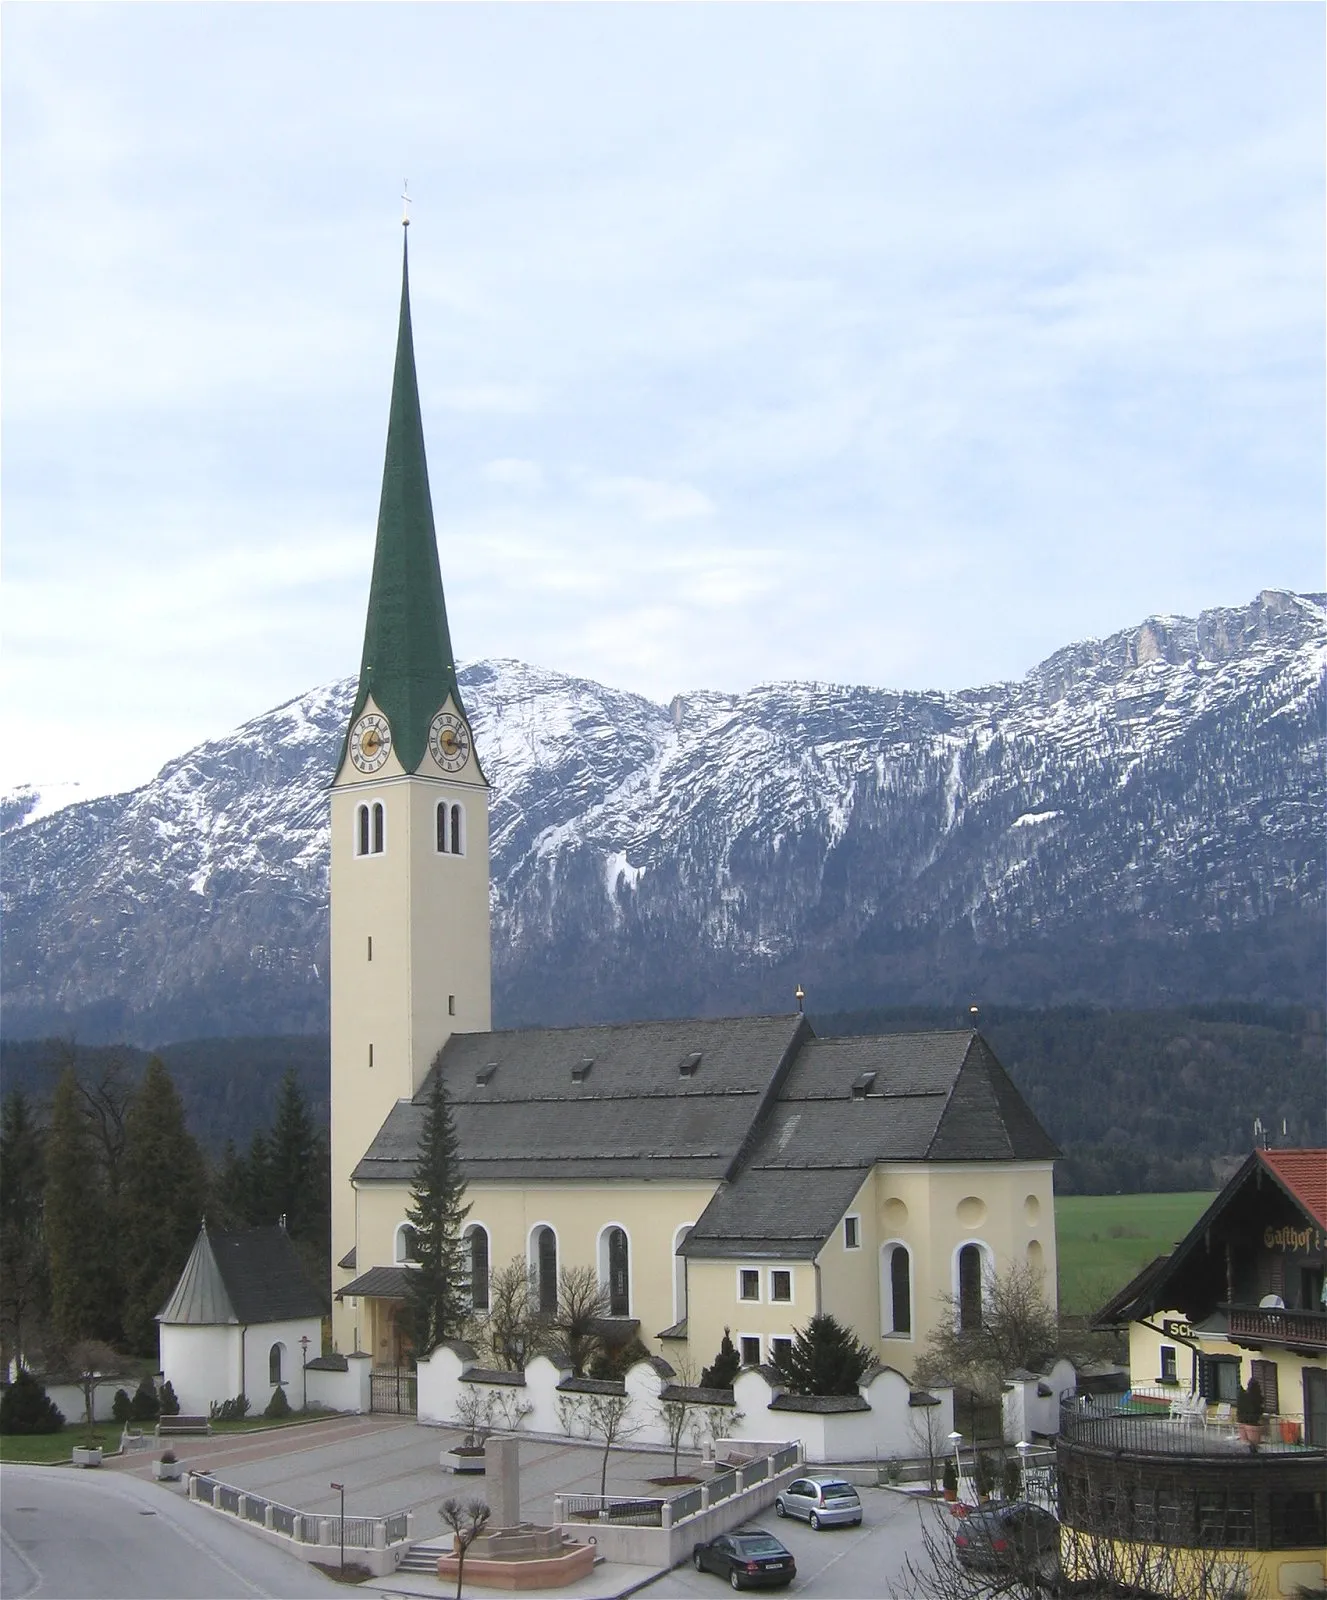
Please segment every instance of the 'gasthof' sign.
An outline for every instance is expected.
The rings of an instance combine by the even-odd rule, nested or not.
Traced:
[[[1269,1251],[1273,1250],[1288,1253],[1321,1252],[1323,1248],[1323,1236],[1321,1230],[1308,1227],[1301,1229],[1290,1227],[1273,1228],[1269,1226],[1264,1230],[1264,1247]]]
[[[1169,1338],[1189,1339],[1192,1335],[1191,1325],[1186,1321],[1175,1319],[1163,1319],[1163,1334]]]

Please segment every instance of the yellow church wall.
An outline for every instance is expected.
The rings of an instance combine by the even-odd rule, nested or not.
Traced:
[[[814,1262],[753,1257],[716,1260],[688,1260],[689,1292],[687,1357],[698,1381],[700,1371],[716,1359],[726,1327],[740,1351],[742,1337],[760,1339],[760,1360],[769,1361],[773,1337],[789,1338],[817,1312],[817,1274]],[[773,1300],[771,1274],[776,1271],[790,1273],[791,1301]],[[759,1299],[742,1299],[742,1272],[757,1272]],[[678,1360],[671,1349],[662,1352],[675,1366]]]
[[[482,1225],[488,1232],[491,1270],[497,1270],[516,1257],[529,1261],[533,1230],[542,1225],[551,1226],[557,1236],[559,1268],[591,1265],[603,1272],[602,1234],[614,1224],[623,1228],[628,1238],[630,1315],[640,1321],[640,1336],[653,1351],[664,1350],[656,1336],[684,1313],[674,1311],[676,1286],[674,1250],[680,1230],[695,1223],[714,1192],[713,1183],[651,1184],[607,1181],[593,1184],[550,1184],[534,1189],[517,1184],[475,1183],[465,1191],[470,1210],[466,1226]],[[405,1219],[410,1186],[374,1183],[359,1185],[354,1193],[358,1217],[357,1271],[394,1263],[397,1230]],[[354,1327],[347,1309],[340,1326]]]

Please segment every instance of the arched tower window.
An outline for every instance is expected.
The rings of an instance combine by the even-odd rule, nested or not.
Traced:
[[[556,1235],[551,1227],[544,1225],[537,1230],[535,1238],[535,1269],[539,1312],[550,1315],[556,1314],[558,1299],[558,1267]]]
[[[490,1308],[490,1250],[488,1233],[482,1225],[475,1224],[468,1229],[466,1235],[469,1253],[470,1295],[472,1310],[485,1311]]]
[[[395,1261],[397,1265],[417,1262],[416,1239],[416,1231],[409,1223],[401,1223],[396,1230],[394,1252]]]
[[[376,854],[381,853],[385,850],[385,808],[381,801],[372,803],[372,853]]]
[[[465,855],[465,817],[463,805],[445,800],[438,803],[436,809],[436,846],[438,853]]]
[[[356,855],[365,856],[370,853],[370,826],[369,809],[367,805],[361,804],[356,809]]]
[[[965,1332],[981,1329],[983,1317],[983,1261],[981,1248],[975,1244],[966,1244],[960,1250],[958,1258],[958,1284],[959,1328]]]
[[[269,1352],[269,1382],[273,1385],[279,1385],[284,1382],[283,1367],[283,1358],[284,1346],[278,1341],[272,1345]]]

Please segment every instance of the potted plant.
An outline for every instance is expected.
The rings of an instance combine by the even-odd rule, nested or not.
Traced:
[[[1241,1439],[1251,1444],[1258,1443],[1262,1435],[1263,1397],[1260,1382],[1254,1377],[1246,1388],[1240,1387],[1235,1408]]]
[[[980,1502],[985,1502],[990,1498],[996,1486],[997,1476],[993,1462],[987,1454],[979,1453],[976,1459],[974,1471],[975,1485]]]
[[[183,1466],[173,1451],[168,1449],[153,1463],[153,1476],[158,1481],[179,1481],[182,1476]]]
[[[959,1483],[958,1474],[955,1464],[952,1459],[945,1459],[942,1475],[942,1485],[944,1499],[949,1502],[957,1501]]]
[[[91,1439],[86,1445],[72,1447],[72,1460],[74,1464],[85,1468],[98,1467],[102,1466],[102,1449],[99,1441]]]

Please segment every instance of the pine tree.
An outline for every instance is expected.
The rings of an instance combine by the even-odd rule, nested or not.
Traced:
[[[794,1393],[814,1395],[856,1395],[858,1380],[873,1360],[871,1354],[852,1331],[841,1324],[832,1315],[822,1314],[811,1318],[804,1330],[795,1330],[791,1346],[776,1348],[773,1364],[782,1379]]]
[[[732,1340],[729,1328],[725,1327],[719,1351],[712,1366],[702,1370],[700,1385],[707,1388],[731,1388],[736,1375],[741,1369],[741,1358]]]
[[[432,1086],[407,1218],[415,1231],[414,1256],[418,1265],[409,1272],[409,1287],[414,1316],[418,1354],[427,1355],[441,1340],[458,1335],[469,1313],[468,1270],[461,1229],[471,1207],[462,1203],[465,1186],[460,1168],[458,1141],[438,1061],[434,1063]]]
[[[49,1279],[42,1225],[44,1177],[43,1134],[27,1097],[18,1089],[5,1097],[0,1114],[0,1338],[4,1363],[16,1357],[21,1365],[30,1334],[43,1318],[49,1297]]]
[[[127,1109],[121,1187],[121,1258],[125,1281],[124,1329],[127,1342],[140,1354],[154,1354],[158,1345],[155,1317],[168,1297],[194,1244],[202,1217],[206,1187],[205,1168],[197,1143],[187,1130],[182,1103],[165,1065],[155,1056],[149,1059],[144,1076]]]
[[[53,1097],[45,1151],[44,1225],[50,1265],[52,1327],[58,1338],[71,1343],[87,1337],[114,1338],[120,1333],[113,1252],[114,1224],[109,1212],[102,1167],[85,1112],[83,1095],[73,1069],[65,1068]]]

